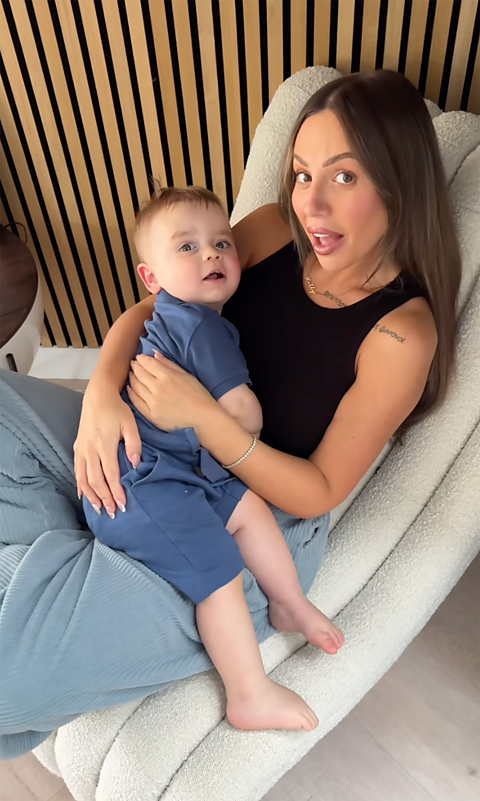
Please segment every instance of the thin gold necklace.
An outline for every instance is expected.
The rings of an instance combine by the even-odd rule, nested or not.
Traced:
[[[336,296],[332,293],[327,290],[320,292],[316,289],[316,285],[315,284],[309,275],[305,274],[304,279],[308,287],[308,294],[316,294],[320,296],[324,296],[332,300],[336,303],[339,308],[345,308],[347,305],[340,298],[341,296]],[[353,290],[349,290],[341,294],[346,295]]]

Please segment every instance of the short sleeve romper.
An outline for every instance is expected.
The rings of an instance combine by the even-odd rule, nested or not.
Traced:
[[[236,577],[243,569],[244,563],[237,545],[225,528],[236,506],[247,490],[246,485],[226,471],[200,444],[193,428],[165,432],[151,424],[130,402],[124,388],[121,396],[131,407],[137,421],[142,443],[142,461],[135,470],[127,459],[123,442],[118,446],[121,480],[127,495],[126,513],[118,513],[112,521],[103,509],[100,515],[96,514],[88,501],[84,498],[84,508],[89,527],[102,543],[128,554],[168,581],[197,604]],[[146,323],[147,334],[141,338],[138,352],[153,356],[154,350],[159,351],[200,380],[216,400],[235,387],[250,383],[246,362],[240,350],[237,329],[209,307],[180,301],[163,290],[159,293],[152,320]]]

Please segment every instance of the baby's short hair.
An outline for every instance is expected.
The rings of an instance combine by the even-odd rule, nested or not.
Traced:
[[[168,187],[156,187],[149,200],[139,211],[136,218],[136,228],[135,237],[136,241],[139,232],[143,226],[154,218],[156,214],[180,203],[185,203],[193,205],[202,205],[208,208],[211,205],[215,205],[225,211],[224,206],[218,196],[208,189],[200,186],[190,186],[186,188]]]

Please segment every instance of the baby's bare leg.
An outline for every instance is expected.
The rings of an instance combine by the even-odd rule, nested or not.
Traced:
[[[234,727],[248,730],[273,729],[298,729],[313,730],[318,724],[317,717],[307,704],[295,693],[269,679],[265,673],[252,621],[243,593],[242,574],[215,592],[196,607],[197,623],[202,640],[225,685],[227,697],[227,717]]]
[[[309,642],[331,654],[336,653],[343,644],[344,637],[341,631],[319,610],[304,596],[298,578],[296,568],[287,545],[273,515],[264,501],[252,491],[247,491],[235,509],[228,523],[227,528],[237,542],[246,565],[255,576],[260,586],[269,599],[269,615],[272,626],[283,631],[295,631],[303,633]]]

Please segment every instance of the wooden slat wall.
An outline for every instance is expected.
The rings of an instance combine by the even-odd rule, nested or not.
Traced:
[[[313,63],[333,66],[345,73],[383,67],[403,71],[426,96],[447,110],[462,108],[480,114],[480,0],[3,0],[0,6],[1,66],[1,224],[22,223],[40,270],[46,315],[43,345],[98,347],[115,318],[145,293],[136,275],[132,233],[136,209],[148,198],[151,175],[167,184],[201,183],[215,190],[231,210],[240,184],[246,157],[258,122],[280,83],[291,74]]]

